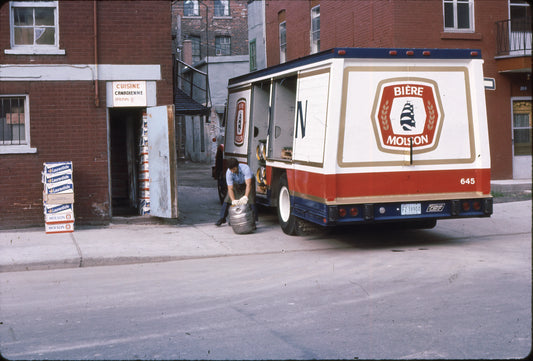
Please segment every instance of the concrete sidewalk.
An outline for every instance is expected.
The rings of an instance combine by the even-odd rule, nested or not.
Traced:
[[[279,228],[275,214],[262,214],[257,231],[248,235],[236,235],[228,224],[218,227],[211,223],[192,225],[151,224],[112,224],[107,227],[91,227],[76,229],[73,233],[47,234],[42,227],[22,230],[0,231],[0,272],[64,268],[69,268],[154,262],[212,257],[276,253],[334,248],[343,248],[353,246],[341,240],[346,236],[330,236],[322,237],[318,235],[303,237],[287,236]],[[480,234],[489,236],[501,233],[503,224],[517,232],[531,232],[531,201],[494,204],[494,213],[491,218],[463,220],[469,227],[465,237]],[[449,236],[454,234],[458,220],[442,220],[432,232],[441,232]]]
[[[507,194],[512,193],[527,192],[531,192],[532,188],[532,179],[519,179],[517,180],[513,179],[511,180],[491,180],[491,188],[492,192],[497,193]]]

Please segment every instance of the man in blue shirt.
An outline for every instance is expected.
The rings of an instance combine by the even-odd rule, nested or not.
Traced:
[[[220,211],[220,216],[215,225],[218,226],[226,222],[226,218],[228,214],[229,205],[231,204],[236,205],[247,204],[251,205],[255,221],[257,221],[257,213],[255,205],[255,188],[253,182],[253,177],[249,166],[245,164],[239,164],[238,160],[234,158],[230,158],[227,162],[226,181],[228,190]]]

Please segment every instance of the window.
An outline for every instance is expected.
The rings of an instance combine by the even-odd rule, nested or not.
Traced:
[[[59,50],[58,10],[58,1],[12,1],[10,4],[10,31],[11,49],[5,49],[5,54],[65,54],[65,50]]]
[[[216,55],[219,56],[231,55],[231,38],[228,36],[216,36],[215,39],[215,47]]]
[[[532,46],[532,30],[531,23],[532,16],[530,6],[527,1],[519,0],[511,0],[509,6],[510,21],[509,26],[510,36],[509,41],[510,55],[520,55],[525,53],[530,55]]]
[[[250,71],[254,71],[257,70],[257,66],[256,47],[256,40],[254,39],[249,42],[249,57]]]
[[[523,155],[532,155],[532,104],[531,100],[515,100],[513,103],[513,129],[514,151],[514,156]]]
[[[311,32],[310,30],[311,38],[311,53],[315,53],[320,51],[320,6],[316,6],[311,9]]]
[[[474,18],[473,14],[474,6],[474,0],[444,0],[444,31],[467,31],[471,32],[474,31]]]
[[[184,16],[199,16],[199,10],[198,1],[196,0],[188,0],[184,2],[183,6],[184,12]]]
[[[230,16],[229,0],[215,0],[214,5],[214,16],[217,17],[225,17]]]
[[[279,32],[280,52],[280,63],[284,63],[286,60],[286,46],[287,48],[286,39],[286,22],[284,21],[279,24]]]
[[[9,96],[0,96],[0,153],[36,152],[29,147],[29,116],[28,95],[11,95]]]
[[[192,48],[192,60],[193,64],[200,62],[201,58],[201,40],[199,36],[189,36],[189,40],[191,40]]]

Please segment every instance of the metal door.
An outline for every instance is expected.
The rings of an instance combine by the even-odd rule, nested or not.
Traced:
[[[177,165],[177,158],[175,136],[174,105],[147,107],[148,125],[148,147],[150,194],[150,215],[165,218],[178,218],[178,212]]]

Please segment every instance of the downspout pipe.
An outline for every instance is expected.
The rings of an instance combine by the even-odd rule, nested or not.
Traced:
[[[93,12],[94,10],[93,18],[94,24],[93,22],[94,32],[94,62],[95,66],[94,83],[95,92],[94,97],[95,107],[99,107],[99,103],[100,103],[99,99],[98,80],[99,77],[98,72],[98,51],[97,28],[97,0],[93,0]]]

